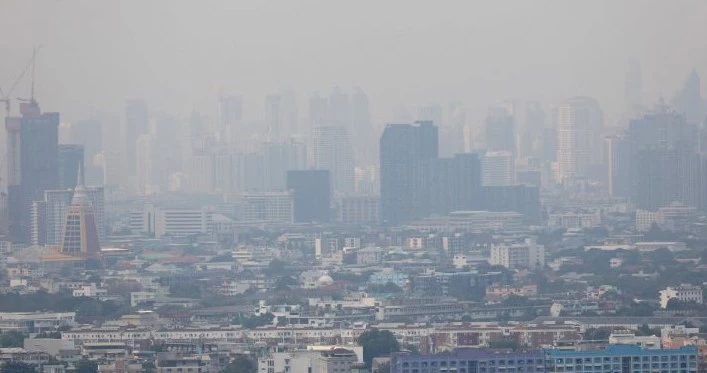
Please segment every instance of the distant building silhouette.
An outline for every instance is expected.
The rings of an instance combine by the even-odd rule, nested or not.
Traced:
[[[12,241],[28,243],[31,236],[31,212],[32,202],[42,200],[45,190],[54,190],[59,188],[59,162],[58,139],[59,113],[43,113],[35,100],[22,104],[20,109],[21,117],[7,118],[6,127],[8,133],[7,160],[9,219],[9,231]]]
[[[287,172],[287,188],[292,194],[294,206],[294,221],[297,223],[313,223],[311,222],[325,223],[330,221],[331,199],[330,174],[328,170],[296,170]]]
[[[59,185],[58,189],[73,189],[76,187],[76,183],[79,168],[84,169],[84,146],[75,144],[60,144],[58,148],[59,154]]]
[[[312,168],[320,170],[330,170],[331,184],[334,192],[339,195],[348,195],[354,192],[355,186],[355,170],[353,149],[348,132],[344,126],[322,126],[324,127],[314,127],[312,137]]]
[[[423,217],[424,213],[422,208],[421,191],[416,179],[424,162],[438,158],[438,128],[431,122],[418,122],[414,124],[390,124],[386,126],[380,140],[380,164],[381,206],[382,220],[384,224],[395,224]]]
[[[558,168],[558,181],[574,178],[588,177],[592,174],[593,166],[601,164],[603,155],[601,151],[603,147],[601,135],[603,127],[603,113],[596,100],[588,97],[575,97],[567,100],[557,107],[557,118],[558,150],[557,156]]]

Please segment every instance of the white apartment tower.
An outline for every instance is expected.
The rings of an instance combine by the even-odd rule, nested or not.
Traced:
[[[568,178],[589,176],[590,166],[600,164],[602,160],[602,147],[603,113],[596,100],[588,97],[575,97],[565,101],[556,108],[556,119],[558,138],[558,151],[557,160],[558,164],[557,175],[560,182]]]

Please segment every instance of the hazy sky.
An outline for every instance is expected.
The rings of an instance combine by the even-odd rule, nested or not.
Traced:
[[[546,104],[580,93],[596,97],[610,117],[616,117],[623,107],[623,78],[629,56],[637,56],[642,64],[644,102],[653,102],[660,93],[669,98],[692,67],[707,76],[707,1],[591,0],[584,1],[536,0],[501,1],[357,0],[0,0],[0,85],[6,90],[28,60],[33,45],[43,45],[37,68],[37,96],[45,110],[62,112],[66,118],[81,118],[93,109],[120,110],[126,98],[144,97],[154,109],[186,114],[194,108],[213,114],[219,90],[244,94],[246,118],[261,118],[265,95],[291,87],[297,94],[303,117],[306,113],[306,100],[313,89],[328,93],[334,84],[347,89],[358,84],[369,94],[374,117],[378,122],[388,119],[395,105],[406,104],[413,112],[416,105],[463,100],[475,121],[484,114],[487,106],[507,98],[536,99]],[[28,81],[13,96],[27,95]]]

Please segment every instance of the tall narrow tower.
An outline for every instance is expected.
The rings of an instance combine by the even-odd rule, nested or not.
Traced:
[[[84,256],[88,257],[100,255],[100,246],[99,237],[96,225],[96,218],[92,207],[84,184],[83,173],[83,169],[79,168],[77,184],[66,218],[66,220],[61,248],[62,253],[74,256]]]

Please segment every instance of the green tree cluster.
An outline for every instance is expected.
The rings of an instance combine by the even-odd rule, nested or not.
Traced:
[[[15,331],[11,331],[0,334],[0,347],[4,348],[19,347],[23,347],[25,335],[19,332]]]
[[[374,358],[388,355],[394,352],[400,351],[400,346],[394,335],[390,331],[375,329],[375,328],[366,331],[360,335],[357,341],[358,344],[363,347],[364,362],[369,369]]]

